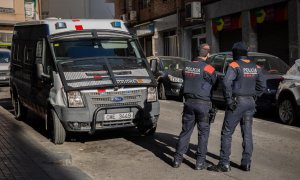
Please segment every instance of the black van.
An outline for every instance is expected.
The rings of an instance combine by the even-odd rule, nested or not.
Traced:
[[[12,99],[16,118],[25,118],[28,108],[46,120],[46,127],[52,134],[52,139],[55,144],[62,144],[65,140],[65,136],[67,131],[93,133],[97,130],[102,129],[130,127],[137,127],[142,134],[151,135],[155,132],[159,115],[159,104],[157,97],[156,82],[136,38],[128,32],[122,21],[116,20],[78,20],[51,19],[40,21],[33,21],[15,24],[12,46],[11,77],[10,82]]]

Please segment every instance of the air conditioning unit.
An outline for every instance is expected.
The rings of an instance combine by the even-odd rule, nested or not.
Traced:
[[[129,11],[129,20],[132,21],[136,21],[137,19],[137,12],[135,11]]]
[[[186,20],[200,19],[202,17],[201,8],[201,2],[189,2],[185,4],[185,16]]]
[[[121,20],[125,22],[129,21],[128,20],[127,14],[122,14],[120,17]]]

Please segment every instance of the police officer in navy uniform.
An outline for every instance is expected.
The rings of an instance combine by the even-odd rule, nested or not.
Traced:
[[[209,115],[209,111],[212,107],[211,98],[211,89],[215,82],[216,78],[215,69],[210,65],[205,62],[208,57],[210,49],[208,44],[203,44],[200,48],[199,57],[191,62],[187,62],[183,71],[183,94],[186,101],[185,101],[182,119],[182,130],[179,136],[179,139],[174,157],[173,166],[174,168],[178,168],[180,166],[183,159],[183,155],[187,152],[191,135],[196,124],[198,129],[198,136],[197,159],[195,167],[196,170],[200,170],[204,169],[209,165],[204,161],[206,161],[206,157],[208,140],[210,128]]]
[[[218,164],[207,169],[209,170],[227,172],[231,170],[230,165],[230,160],[232,136],[238,123],[240,124],[243,140],[242,144],[243,148],[242,158],[240,168],[245,171],[250,171],[252,154],[253,150],[252,129],[253,116],[255,112],[255,97],[262,95],[266,87],[265,81],[263,77],[261,68],[254,62],[248,59],[247,54],[248,54],[246,45],[242,42],[239,42],[234,44],[232,49],[233,57],[236,61],[230,63],[223,81],[224,89],[224,94],[227,104],[221,135],[221,142],[220,159]]]

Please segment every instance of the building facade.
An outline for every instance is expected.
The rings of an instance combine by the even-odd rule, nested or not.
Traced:
[[[146,56],[158,55],[173,56],[181,56],[190,59],[198,54],[197,48],[201,43],[206,42],[206,31],[204,18],[201,5],[216,1],[208,0],[197,1],[185,0],[123,0],[115,0],[116,18],[124,20],[132,31],[136,33],[145,52]],[[193,8],[193,12],[189,11],[193,17],[191,18],[187,18],[185,9],[188,3]]]
[[[74,18],[97,19],[111,19],[115,17],[115,15],[114,10],[115,12],[114,4],[112,1],[96,0],[42,0],[42,19],[43,19],[51,17],[71,19]]]
[[[41,0],[1,0],[0,3],[0,46],[3,47],[10,48],[13,32],[13,28],[15,24],[15,23],[20,22],[39,19],[40,15],[40,10],[39,12]]]
[[[300,58],[300,0],[242,0],[223,0],[205,6],[206,18],[206,24],[208,41],[212,46],[213,51],[228,51],[234,42],[239,41],[243,41],[248,44],[250,51],[257,51],[272,54],[278,56],[290,65],[294,64],[296,59]]]
[[[293,64],[296,59],[300,58],[300,18],[300,0],[207,0],[114,0],[116,14],[115,18],[123,20],[127,22],[129,28],[136,33],[145,52],[146,56],[157,55],[164,55],[181,56],[190,59],[198,55],[198,48],[201,43],[208,42],[212,47],[212,52],[230,51],[233,43],[239,41],[243,41],[247,43],[251,51],[255,51],[273,54],[279,57],[289,64]]]
[[[0,45],[4,46],[4,45],[8,44],[7,45],[11,43],[13,28],[13,27],[15,23],[25,21],[24,2],[24,0],[1,0],[0,3]]]

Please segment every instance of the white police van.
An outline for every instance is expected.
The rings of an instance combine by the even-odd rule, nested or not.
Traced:
[[[12,47],[11,74],[10,80],[12,101],[16,118],[21,119],[25,117],[28,109],[38,114],[46,120],[46,127],[51,133],[51,138],[56,145],[64,143],[67,132],[88,132],[93,133],[97,130],[110,128],[137,127],[142,134],[151,135],[155,132],[159,115],[159,103],[157,99],[156,83],[145,57],[135,36],[129,33],[123,22],[119,20],[47,19],[46,20],[17,23],[14,28]]]

